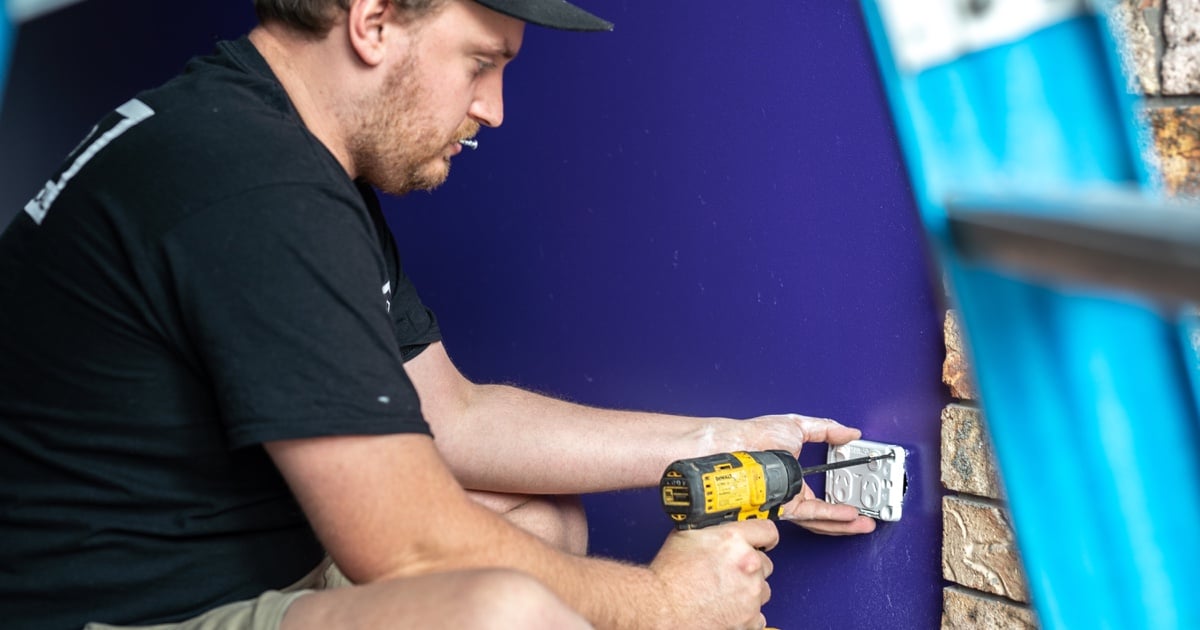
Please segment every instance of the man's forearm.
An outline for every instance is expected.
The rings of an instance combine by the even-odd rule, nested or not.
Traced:
[[[430,418],[438,446],[462,484],[467,488],[505,492],[572,494],[653,485],[672,460],[712,453],[723,424],[734,421],[716,418],[694,418],[661,414],[600,409],[567,402],[508,386],[474,385],[468,404],[458,411]]]
[[[439,451],[465,488],[501,492],[569,494],[653,485],[671,460],[713,452],[713,448],[726,448],[734,421],[715,418],[702,419],[658,414],[608,410],[579,405],[504,385],[475,385],[463,377],[449,359],[442,344],[436,342],[405,366],[420,396],[423,413],[433,429]]]
[[[654,485],[667,465],[674,460],[725,451],[781,449],[797,454],[806,440],[843,443],[858,436],[858,432],[828,420],[792,414],[767,416],[742,421],[723,418],[697,418],[653,413],[607,410],[566,402],[509,386],[473,384],[459,373],[440,343],[435,343],[405,366],[422,400],[422,411],[434,430],[437,446],[460,482],[469,489],[514,493],[574,494]]]

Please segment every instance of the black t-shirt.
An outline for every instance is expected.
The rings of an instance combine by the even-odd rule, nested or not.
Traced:
[[[440,336],[436,323],[403,273],[373,190],[353,183],[328,151],[304,126],[270,69],[248,40],[219,44],[216,55],[191,61],[183,75],[126,103],[98,124],[0,237],[0,624],[7,628],[77,628],[89,620],[122,624],[173,621],[295,581],[319,562],[323,551],[261,442],[341,434],[430,433],[402,364]]]

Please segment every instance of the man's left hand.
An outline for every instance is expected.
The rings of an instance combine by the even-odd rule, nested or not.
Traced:
[[[798,457],[803,444],[813,442],[823,442],[832,445],[841,445],[861,437],[861,430],[845,426],[832,419],[813,417],[796,414],[777,414],[762,416],[734,423],[737,431],[741,434],[739,440],[735,440],[740,446],[728,450],[768,450],[777,449],[786,450]]]
[[[781,508],[780,518],[794,523],[815,533],[827,535],[853,535],[869,533],[875,530],[876,520],[859,514],[857,508],[843,504],[831,504],[817,498],[806,482],[800,494]]]
[[[840,445],[861,438],[861,430],[842,425],[835,420],[794,414],[778,414],[762,416],[726,425],[736,429],[740,435],[727,444],[735,447],[720,450],[751,450],[756,451],[778,449],[787,451],[798,457],[804,443],[822,442],[832,445]],[[815,533],[830,535],[852,535],[872,532],[876,525],[875,520],[859,514],[853,506],[831,504],[817,498],[808,485],[804,484],[802,491],[781,509],[781,519],[790,521]]]

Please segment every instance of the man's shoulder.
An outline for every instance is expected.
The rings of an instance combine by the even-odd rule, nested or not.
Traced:
[[[210,68],[200,72],[190,72],[159,88],[138,96],[154,113],[143,130],[145,144],[141,148],[152,153],[172,153],[194,165],[215,168],[217,172],[227,171],[220,165],[233,163],[239,165],[239,172],[247,175],[258,174],[306,172],[308,179],[323,174],[339,179],[345,178],[336,168],[336,162],[318,139],[309,132],[278,83],[268,78],[224,68]]]
[[[113,155],[126,164],[145,164],[148,170],[169,175],[175,170],[189,171],[192,177],[229,172],[228,165],[237,165],[236,172],[246,176],[266,176],[277,171],[309,170],[308,179],[324,174],[338,178],[336,162],[320,142],[308,131],[281,84],[247,38],[220,43],[213,54],[191,59],[181,74],[162,85],[135,96],[150,114],[137,127],[130,129],[123,143],[128,148]]]
[[[163,214],[181,218],[196,209],[246,192],[270,188],[299,195],[320,188],[356,203],[359,197],[350,178],[330,152],[305,126],[274,77],[229,64],[192,62],[188,71],[163,86],[141,93],[134,100],[141,117],[121,133],[121,137],[96,155],[88,180],[111,191],[134,211],[154,213],[159,220],[172,220]],[[114,129],[122,123],[109,120],[100,127]],[[120,118],[120,107],[113,116]]]
[[[103,118],[62,163],[41,194],[31,203],[41,219],[49,215],[75,216],[76,220],[118,227],[134,242],[154,243],[185,221],[220,207],[241,213],[279,213],[305,203],[338,216],[366,214],[363,198],[339,162],[307,128],[289,101],[286,93],[266,66],[220,54],[192,62],[183,74],[160,87],[140,93]],[[252,48],[243,50],[247,56],[258,55]]]

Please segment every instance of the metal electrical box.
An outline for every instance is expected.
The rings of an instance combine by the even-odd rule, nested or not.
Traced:
[[[847,504],[855,506],[861,514],[886,521],[897,521],[901,519],[903,498],[907,483],[905,469],[906,451],[900,446],[864,440],[856,440],[840,446],[830,446],[827,455],[827,464],[862,457],[891,454],[891,459],[882,459],[859,465],[826,472],[826,501],[837,504]]]

